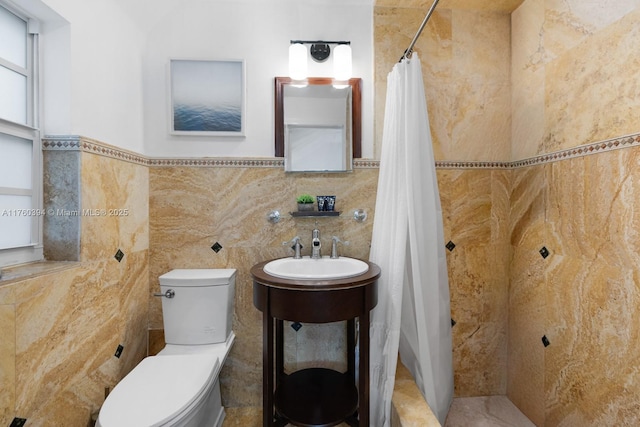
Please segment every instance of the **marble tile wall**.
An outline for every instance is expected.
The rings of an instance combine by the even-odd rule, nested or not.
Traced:
[[[253,289],[249,270],[254,264],[269,259],[292,255],[291,249],[281,244],[297,235],[302,238],[303,255],[309,255],[311,234],[316,222],[321,232],[323,246],[329,250],[331,236],[335,235],[351,243],[340,248],[341,254],[358,258],[368,258],[377,183],[377,169],[358,169],[346,174],[285,174],[282,168],[256,167],[199,167],[177,160],[174,166],[150,167],[150,292],[159,291],[158,276],[175,268],[237,268],[235,309],[233,325],[237,338],[221,374],[223,404],[230,406],[260,406],[262,399],[261,383],[262,369],[262,337],[261,314],[253,305]],[[345,344],[335,338],[344,335],[344,324],[314,325],[305,324],[297,333],[286,324],[286,368],[295,369],[320,356],[324,365],[338,369],[346,367],[344,360]],[[293,218],[287,213],[296,209],[295,198],[301,193],[337,195],[336,210],[343,212],[339,217],[315,218]],[[157,331],[163,328],[160,302],[152,298],[150,312],[150,328]],[[354,222],[353,211],[358,208],[366,210],[370,217],[363,223]],[[267,214],[274,209],[281,211],[282,219],[277,225],[267,221]],[[210,247],[217,241],[223,248],[215,253]]]
[[[577,0],[561,1],[526,0],[512,15],[513,51],[512,75],[513,81],[513,136],[512,161],[637,132],[636,112],[640,104],[637,96],[637,80],[634,74],[640,64],[634,48],[640,36],[637,24],[640,14],[639,3],[634,0],[596,4]]]
[[[510,270],[508,396],[536,425],[596,426],[605,425],[637,425],[640,421],[637,406],[640,390],[638,379],[640,349],[635,344],[640,334],[638,314],[640,303],[640,288],[638,284],[638,207],[640,149],[634,147],[514,171],[511,239],[513,258]],[[538,251],[544,246],[550,254],[544,259]],[[541,339],[547,337],[549,344],[546,348]]]
[[[458,9],[444,4],[438,6],[417,42],[414,50],[421,60],[433,142],[435,160],[476,161],[504,161],[510,158],[511,121],[510,116],[510,15],[502,11]],[[426,12],[424,2],[409,1],[405,2],[378,1],[374,9],[375,77],[375,130],[376,152],[379,156],[382,134],[387,75],[409,45],[420,25]]]
[[[0,287],[0,327],[3,332],[0,342],[0,383],[2,386],[2,393],[0,393],[0,423],[8,426],[15,415],[16,393],[16,336],[15,289],[10,286],[7,287]]]
[[[80,239],[81,227],[80,222],[81,216],[73,214],[81,210],[81,183],[80,164],[81,154],[78,140],[77,143],[66,146],[64,150],[46,150],[43,156],[43,199],[47,201],[47,207],[57,214],[45,215],[43,219],[44,235],[44,258],[50,261],[80,261]]]
[[[547,243],[543,237],[546,225],[545,206],[548,175],[544,172],[549,166],[540,166],[513,170],[511,197],[510,202],[511,207],[510,242],[512,250],[509,272],[508,333],[507,395],[515,405],[537,425],[544,425],[544,348],[541,340],[545,333],[546,312],[544,264],[545,260],[539,252]]]
[[[510,268],[508,366],[508,397],[537,425],[595,426],[604,425],[637,425],[640,421],[634,405],[640,396],[638,385],[637,314],[640,305],[636,254],[638,179],[636,171],[639,153],[637,145],[637,59],[632,46],[640,42],[637,23],[640,16],[639,4],[636,0],[594,5],[583,2],[527,0],[513,15],[513,159],[539,156],[563,150],[556,158],[565,160],[514,169],[511,198],[511,230],[512,262]],[[594,156],[572,157],[565,154],[597,152],[600,147],[623,147],[628,149],[601,152]],[[544,259],[538,252],[544,245],[550,255]],[[575,147],[603,140],[586,150]],[[544,335],[550,342],[546,348],[541,340]]]
[[[544,367],[545,425],[639,425],[640,421],[637,405],[640,394],[640,349],[637,344],[640,336],[640,288],[638,278],[639,252],[637,235],[639,229],[640,149],[622,150],[553,165],[547,172],[552,183],[548,190],[546,215],[548,219],[547,237],[554,254],[545,262],[546,294],[546,333],[552,344],[545,351]],[[568,176],[575,184],[571,186],[557,184]]]
[[[447,252],[451,301],[451,316],[455,323],[453,330],[454,392],[456,396],[479,396],[506,393],[507,323],[507,304],[509,255],[508,234],[510,170],[480,170],[438,169],[437,173],[442,203],[445,238],[456,246]]]
[[[104,399],[105,387],[112,387],[147,354],[148,284],[148,167],[92,153],[85,148],[96,145],[81,138],[75,141],[80,150],[64,151],[61,145],[53,157],[79,156],[80,212],[65,215],[77,215],[81,229],[80,261],[60,266],[50,273],[42,272],[24,279],[7,279],[0,283],[0,328],[3,332],[0,344],[0,425],[9,425],[14,417],[26,418],[29,426],[87,426]],[[56,160],[49,164],[53,180],[65,178],[55,174]],[[108,209],[128,209],[128,215],[115,216]],[[125,348],[120,358],[113,356],[119,343]],[[113,256],[119,248],[125,255],[119,263]],[[69,211],[78,211],[77,206],[67,206]],[[89,209],[107,211],[90,214]],[[57,171],[69,171],[66,167]]]

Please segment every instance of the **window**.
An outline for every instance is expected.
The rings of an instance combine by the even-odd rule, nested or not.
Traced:
[[[38,48],[37,21],[33,20],[9,3],[0,0],[0,267],[42,259],[42,179],[41,143],[38,128]]]

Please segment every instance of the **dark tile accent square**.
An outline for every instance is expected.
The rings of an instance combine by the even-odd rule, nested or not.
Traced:
[[[121,262],[125,254],[119,249],[118,249],[114,257],[119,262]]]
[[[450,251],[453,251],[456,246],[452,241],[450,241],[446,244],[446,248]]]
[[[27,420],[28,419],[26,419],[15,417],[12,422],[11,421],[10,427],[21,427],[25,425]]]
[[[124,347],[120,344],[121,345],[118,345],[117,349],[114,355],[116,358],[120,358],[121,355]]]
[[[451,327],[454,327],[456,325],[456,321],[453,319],[451,319]]]
[[[302,328],[302,324],[299,322],[295,322],[291,324],[291,326],[296,332],[298,331]]]
[[[550,254],[547,248],[546,247],[542,247],[539,251],[542,257],[546,259],[549,255]]]
[[[542,342],[545,348],[546,347],[550,345],[550,342],[546,336],[547,335],[544,335],[541,340],[542,340]]]
[[[214,252],[218,253],[222,248],[222,246],[217,242],[213,244],[211,248]]]

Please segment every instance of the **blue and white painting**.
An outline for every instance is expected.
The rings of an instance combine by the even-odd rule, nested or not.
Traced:
[[[244,89],[244,61],[175,60],[171,60],[172,122],[172,132],[182,134],[203,134],[242,135],[244,130],[243,119]]]

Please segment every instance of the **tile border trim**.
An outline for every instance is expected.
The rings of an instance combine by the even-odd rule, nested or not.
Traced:
[[[78,151],[96,154],[120,160],[143,165],[148,165],[150,159],[137,153],[103,143],[99,141],[85,137],[76,135],[59,135],[53,136],[47,135],[42,138],[42,147],[43,151]]]
[[[559,151],[533,157],[517,161],[511,162],[511,168],[516,168],[555,162],[610,151],[637,146],[640,146],[640,133],[628,135],[597,142]]]
[[[241,167],[245,168],[249,167],[264,168],[284,168],[284,160],[276,158],[247,158],[150,158],[148,165],[155,167],[187,166],[192,167]]]
[[[81,151],[81,142],[79,136],[65,135],[67,136],[46,136],[42,138],[42,147],[43,151]]]
[[[80,151],[99,155],[151,167],[220,167],[243,168],[284,168],[284,158],[252,158],[248,157],[240,158],[213,157],[207,158],[153,158],[103,143],[99,141],[78,135],[48,135],[42,138],[42,150],[47,151]],[[435,161],[436,169],[511,169],[539,165],[625,148],[640,146],[640,133],[636,133],[580,146],[547,154],[540,155],[521,160],[509,162],[447,161]],[[380,167],[380,161],[372,159],[354,159],[354,169],[376,169]]]

